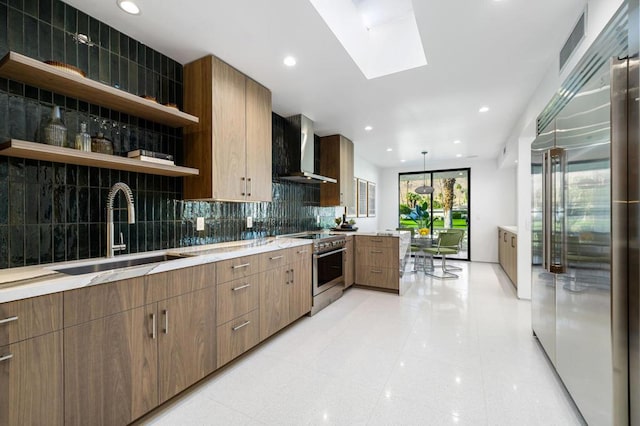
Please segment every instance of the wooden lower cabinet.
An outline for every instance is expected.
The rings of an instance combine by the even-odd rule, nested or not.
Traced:
[[[365,286],[398,291],[400,290],[399,281],[400,277],[399,272],[399,240],[395,237],[389,237],[357,236],[355,247],[355,280],[356,284]]]
[[[311,311],[312,293],[311,257],[303,250],[292,250],[288,255],[292,262],[284,266],[263,272],[260,287],[260,340],[262,341],[307,313]]]
[[[216,367],[216,291],[215,280],[209,282],[211,269],[206,265],[200,268],[187,268],[182,278],[176,271],[148,276],[139,288],[162,289],[167,293],[155,291],[146,292],[147,296],[176,293],[181,285],[185,291],[204,286],[208,287],[116,313],[109,312],[107,316],[65,328],[64,333],[65,425],[119,425],[128,424],[214,371]],[[116,299],[120,305],[129,307],[139,302],[139,294],[119,291],[108,292],[110,286],[117,290],[123,282],[99,285],[109,294],[118,295]],[[64,299],[74,306],[77,300],[86,300],[91,307],[103,305],[74,290]],[[140,284],[139,279],[127,280],[129,285]],[[129,293],[134,295],[134,301],[128,299]],[[94,288],[83,289],[93,293]],[[177,283],[180,279],[190,282]]]
[[[515,287],[517,288],[517,234],[503,229],[499,229],[498,240],[499,258],[499,262],[505,272]]]
[[[155,306],[144,306],[64,329],[65,415],[65,425],[121,425],[129,423],[157,406],[158,402],[158,378],[157,323],[154,331],[154,318],[157,322],[157,312]]]
[[[62,332],[58,331],[9,345],[0,347],[0,365],[0,425],[12,426],[33,425],[62,425],[64,421],[63,384],[63,349]]]
[[[159,335],[158,341],[159,383],[159,404],[164,402],[214,371],[216,367],[216,317],[215,313],[216,287],[212,287],[202,290],[175,297],[158,303],[157,313],[158,317],[157,331]]]
[[[290,294],[289,287],[291,273],[288,267],[279,267],[263,272],[260,287],[260,340],[263,340],[275,333],[289,324],[289,302]]]
[[[258,308],[248,313],[217,327],[217,357],[218,367],[221,367],[259,343],[260,339],[260,314]]]
[[[312,293],[311,288],[312,284],[311,265],[311,257],[307,256],[306,258],[298,260],[289,266],[290,273],[288,289],[289,291],[289,322],[292,322],[311,311],[312,297]]]

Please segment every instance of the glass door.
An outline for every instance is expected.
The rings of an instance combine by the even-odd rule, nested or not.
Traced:
[[[440,231],[451,228],[464,230],[464,235],[459,254],[450,256],[455,259],[470,260],[469,239],[470,219],[470,168],[460,169],[404,173],[399,175],[399,228],[413,228],[417,231],[428,232],[436,236]],[[432,194],[418,194],[415,189],[426,184],[434,189]]]

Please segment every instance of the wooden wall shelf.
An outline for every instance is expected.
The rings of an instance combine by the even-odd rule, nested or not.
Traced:
[[[182,127],[199,123],[199,118],[181,111],[175,108],[167,107],[119,89],[56,68],[39,61],[14,52],[8,52],[0,62],[0,76],[75,98],[106,107],[135,116],[174,127]]]
[[[199,175],[199,170],[180,166],[172,166],[112,155],[81,151],[69,148],[60,147],[12,139],[0,145],[0,155],[37,160],[104,168],[134,172],[176,177],[189,176]]]

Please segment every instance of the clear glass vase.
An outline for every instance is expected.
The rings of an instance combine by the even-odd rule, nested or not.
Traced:
[[[61,118],[60,106],[54,106],[52,110],[50,119],[47,122],[44,128],[44,141],[46,144],[63,147],[67,147],[67,129]]]

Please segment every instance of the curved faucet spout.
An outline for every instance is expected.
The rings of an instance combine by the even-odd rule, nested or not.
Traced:
[[[111,188],[108,194],[107,199],[107,257],[113,257],[116,251],[121,251],[127,249],[122,238],[122,233],[120,244],[115,245],[114,236],[113,214],[115,198],[118,192],[122,191],[127,202],[128,222],[130,224],[135,224],[135,210],[134,197],[132,191],[129,186],[122,182],[116,182]]]

